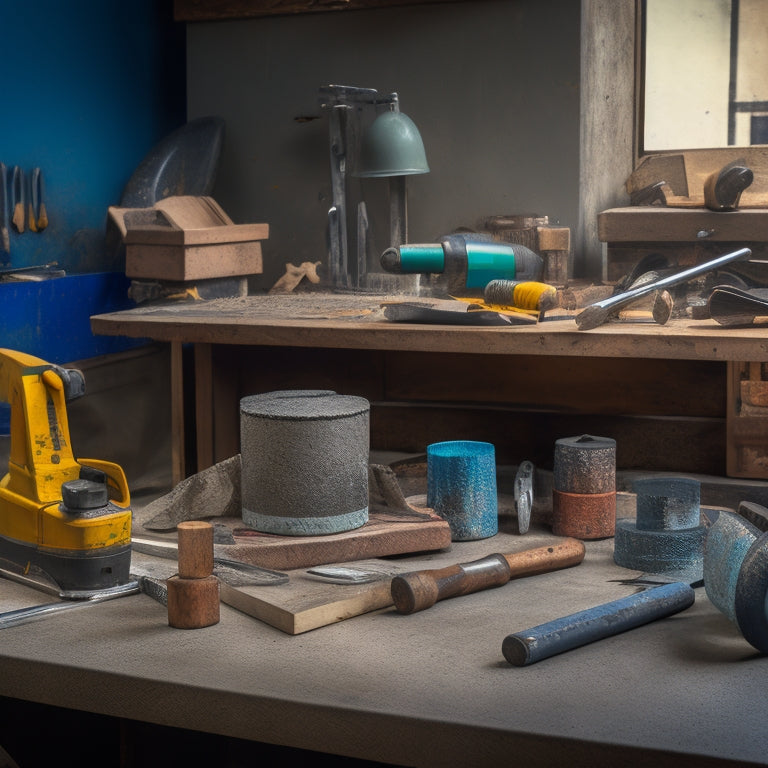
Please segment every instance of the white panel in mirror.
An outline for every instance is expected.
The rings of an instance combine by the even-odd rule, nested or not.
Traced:
[[[768,0],[645,0],[645,46],[643,152],[726,147],[768,143]]]

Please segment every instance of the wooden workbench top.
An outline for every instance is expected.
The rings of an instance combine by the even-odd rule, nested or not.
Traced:
[[[380,305],[397,297],[337,294],[300,293],[293,295],[268,295],[200,301],[144,305],[130,310],[93,316],[90,323],[95,334],[150,338],[155,340],[196,343],[449,352],[489,354],[511,354],[711,360],[768,360],[768,331],[765,326],[726,328],[711,320],[673,320],[663,326],[650,322],[612,322],[590,331],[579,331],[573,318],[502,327],[405,323],[386,321]]]

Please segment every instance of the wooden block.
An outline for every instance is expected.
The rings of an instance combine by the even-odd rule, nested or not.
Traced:
[[[172,196],[159,201],[150,209],[109,208],[109,215],[122,235],[126,250],[126,275],[131,278],[173,281],[186,281],[257,274],[262,271],[261,241],[269,237],[269,225],[264,223],[235,225],[213,198],[202,196]]]
[[[185,521],[178,524],[177,528],[178,538],[178,575],[183,579],[204,579],[212,574],[214,561],[213,548],[213,528],[211,524],[200,521]]]
[[[537,227],[538,241],[538,246],[540,251],[570,251],[570,229],[566,227],[545,226],[547,227]]]
[[[187,281],[258,274],[263,271],[262,251],[260,241],[201,245],[174,245],[140,244],[126,246],[126,275],[131,278],[176,281]]]
[[[182,629],[192,629],[201,628],[213,625],[219,622],[220,616],[219,582],[217,577],[212,575],[203,579],[187,579],[176,576],[167,579],[167,605],[169,626]]]

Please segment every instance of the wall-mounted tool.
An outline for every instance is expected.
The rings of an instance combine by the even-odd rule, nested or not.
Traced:
[[[0,401],[11,404],[10,447],[8,473],[0,481],[0,554],[8,576],[40,575],[35,581],[47,592],[51,582],[58,586],[60,596],[75,599],[91,596],[94,591],[110,589],[129,583],[131,522],[130,497],[124,472],[118,465],[104,460],[74,458],[70,441],[66,402],[85,393],[84,378],[79,371],[60,367],[18,351],[0,349]]]
[[[398,575],[391,580],[391,592],[393,603],[399,613],[409,614],[429,608],[438,601],[475,592],[489,588],[504,585],[512,579],[545,573],[581,564],[585,555],[585,546],[581,541],[574,539],[561,539],[555,544],[508,554],[494,554],[476,561],[454,565],[443,568],[418,571]]]
[[[708,176],[704,184],[704,197],[706,208],[715,211],[733,211],[737,209],[743,191],[751,185],[754,179],[753,171],[748,167],[743,159],[729,164]]]
[[[656,587],[551,621],[526,630],[508,635],[503,642],[501,651],[508,662],[516,666],[526,666],[550,657],[632,629],[679,612],[691,606],[695,600],[695,592],[691,586],[681,581]]]
[[[511,245],[495,241],[492,236],[474,233],[456,233],[439,238],[438,243],[418,244],[407,244],[386,249],[379,258],[384,271],[396,274],[424,274],[439,275],[437,290],[453,295],[460,295],[472,292],[482,295],[485,288],[491,280],[540,281],[545,264],[540,256],[522,245]]]
[[[25,190],[23,170],[18,166],[14,166],[11,173],[11,196],[12,222],[15,228],[18,233],[23,233],[24,229],[25,216],[24,195]]]
[[[3,260],[7,261],[10,255],[9,218],[8,191],[8,176],[7,167],[4,163],[0,163],[0,251],[4,256]]]
[[[32,172],[31,177],[30,213],[29,222],[30,229],[36,232],[42,232],[48,225],[48,219],[47,210],[45,202],[45,186],[42,172],[39,167],[35,167]]]
[[[753,254],[749,248],[741,248],[718,257],[714,259],[640,286],[597,302],[583,309],[575,319],[579,330],[590,330],[598,327],[606,322],[622,308],[627,306],[640,298],[671,287],[685,283],[693,278],[736,261],[746,260]]]

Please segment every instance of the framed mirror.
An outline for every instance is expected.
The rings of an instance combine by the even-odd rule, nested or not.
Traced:
[[[709,148],[742,147],[768,144],[768,0],[642,0],[641,37],[640,121],[638,127],[639,154]]]

